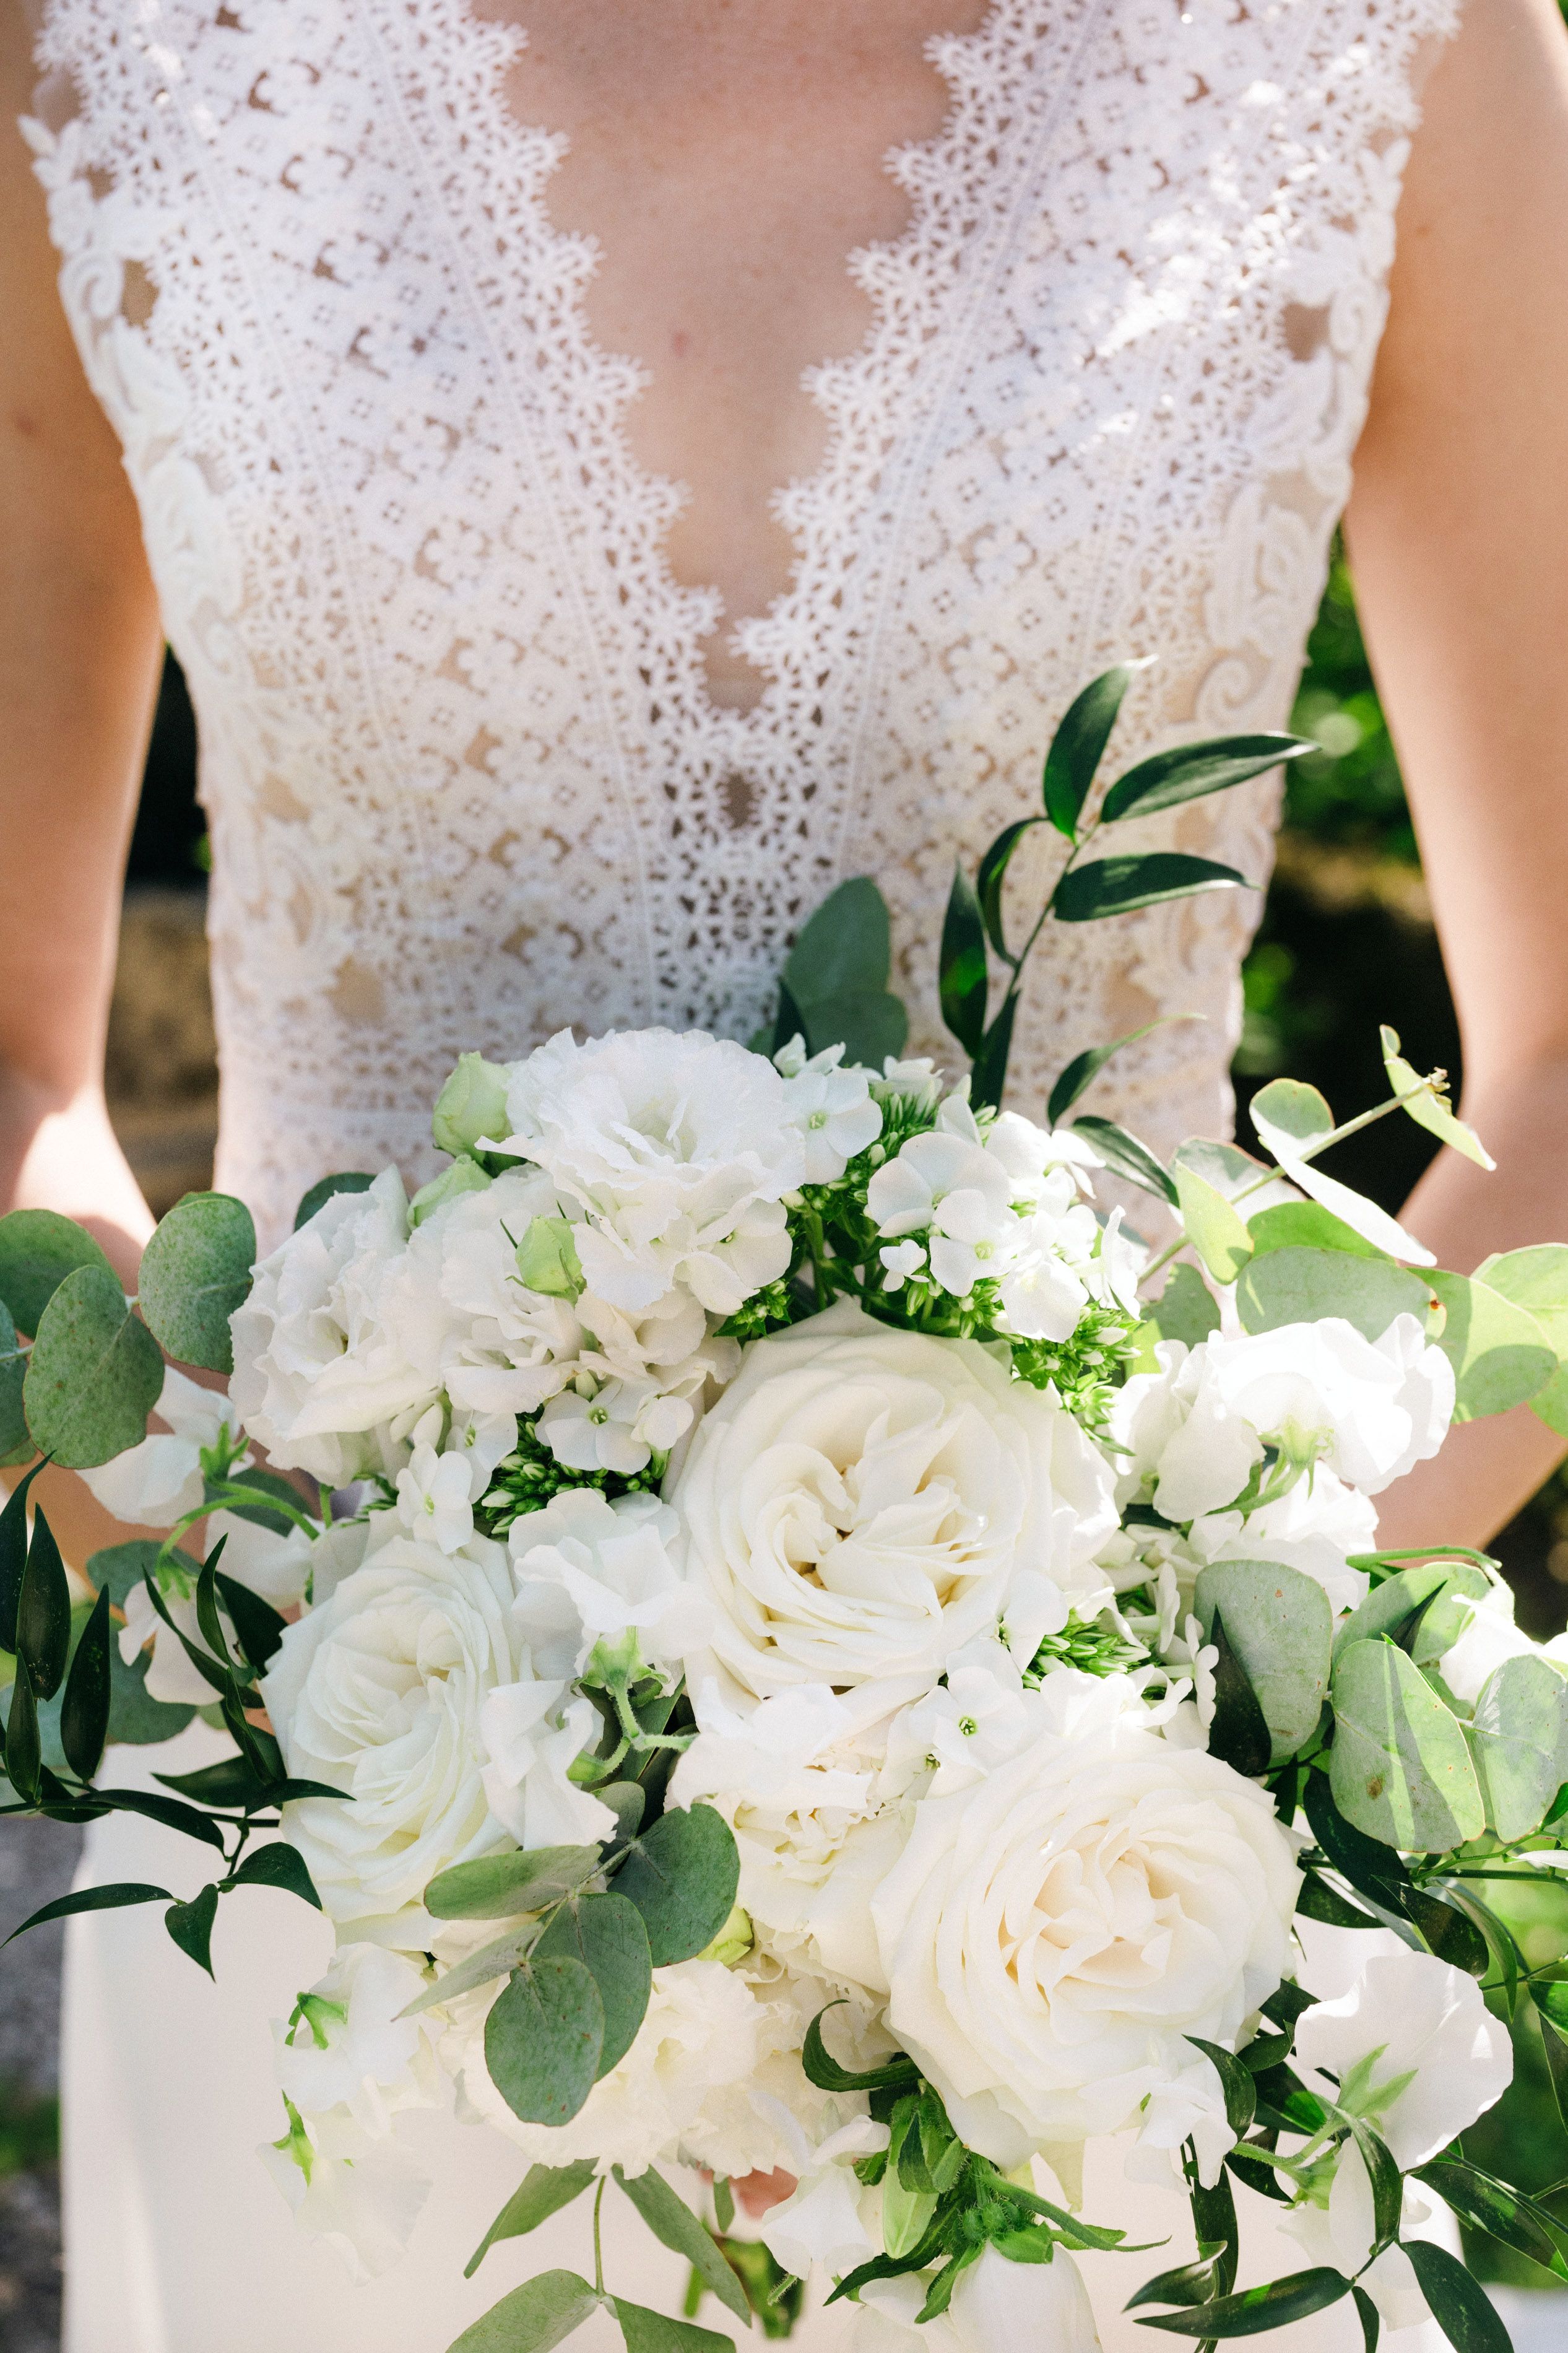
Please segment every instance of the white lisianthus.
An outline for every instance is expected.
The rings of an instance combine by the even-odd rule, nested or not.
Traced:
[[[1016,2263],[991,2244],[959,2275],[947,2313],[923,2324],[918,2317],[931,2282],[917,2274],[872,2283],[860,2291],[859,2309],[848,2342],[850,2353],[1032,2353],[1037,2347],[1053,2353],[1100,2353],[1100,2344],[1083,2277],[1066,2248],[1058,2243],[1048,2264]]]
[[[801,1137],[805,1183],[831,1182],[843,1176],[847,1162],[876,1141],[883,1127],[883,1111],[871,1096],[871,1073],[857,1066],[842,1068],[844,1046],[837,1044],[807,1058],[802,1039],[797,1038],[773,1058],[785,1082],[785,1114]]]
[[[443,2090],[427,2025],[422,2019],[399,2016],[422,1990],[425,1979],[410,1961],[374,1944],[340,1945],[323,1978],[300,1998],[289,2021],[274,2021],[275,2069],[280,2091],[303,2116],[342,2107],[367,2134],[380,2137],[390,2132],[394,2115],[406,2108],[439,2106]]]
[[[431,2188],[430,2178],[394,2142],[371,2137],[344,2108],[291,2121],[292,2128],[280,2144],[262,2145],[258,2153],[292,2209],[298,2226],[329,2244],[359,2281],[379,2277],[403,2255]]]
[[[287,1834],[302,1853],[329,1915],[340,1923],[375,1922],[375,1941],[422,1947],[427,1939],[420,1900],[427,1882],[448,1865],[506,1844],[506,1831],[487,1796],[486,1770],[493,1762],[485,1711],[491,1695],[520,1683],[542,1700],[544,1716],[560,1704],[563,1686],[535,1682],[513,1609],[514,1585],[504,1546],[479,1539],[455,1556],[398,1535],[382,1546],[319,1607],[286,1630],[261,1687],[291,1776],[342,1788],[353,1803],[309,1799],[286,1808]],[[582,1733],[529,1765],[562,1799],[608,1813],[565,1782],[566,1767],[592,1735],[585,1722]]]
[[[336,1194],[258,1267],[250,1293],[231,1320],[235,1366],[229,1392],[242,1424],[278,1465],[304,1469],[331,1486],[342,1486],[372,1471],[399,1468],[402,1451],[391,1433],[397,1423],[410,1424],[434,1401],[437,1382],[412,1362],[383,1316],[388,1280],[402,1260],[406,1236],[407,1201],[396,1170],[385,1170],[365,1192]]]
[[[768,1060],[730,1041],[657,1029],[613,1035],[580,1046],[563,1030],[512,1071],[507,1102],[513,1132],[504,1146],[545,1168],[576,1226],[574,1240],[588,1290],[626,1311],[647,1309],[681,1284],[712,1314],[725,1316],[788,1268],[790,1247],[782,1201],[805,1177],[805,1153],[800,1135],[789,1120],[784,1082]]]
[[[529,1289],[519,1273],[518,1248],[534,1218],[557,1216],[560,1206],[550,1180],[534,1169],[508,1170],[482,1191],[460,1194],[419,1224],[384,1288],[384,1311],[388,1329],[434,1392],[442,1388],[456,1409],[482,1416],[532,1414],[574,1375],[585,1336],[572,1302]]]
[[[599,1643],[612,1651],[635,1637],[635,1667],[673,1672],[686,1654],[702,1642],[710,1626],[710,1613],[701,1595],[681,1577],[673,1553],[679,1529],[676,1513],[651,1495],[632,1493],[609,1502],[595,1490],[561,1492],[542,1510],[515,1522],[509,1538],[518,1585],[518,1615],[541,1672],[570,1678],[582,1674]]]
[[[1006,2168],[1035,2152],[1121,2128],[1145,2096],[1191,2062],[1190,2034],[1229,2044],[1282,1976],[1299,1880],[1292,1847],[1266,1793],[1202,1751],[1176,1749],[1160,1736],[1129,1683],[1062,1670],[1032,1696],[1036,1736],[973,1788],[918,1804],[904,1853],[871,1900],[889,1994],[889,2029],[940,2090],[963,2138]]]
[[[539,1680],[529,1674],[489,1693],[479,1710],[479,1730],[488,1756],[481,1779],[491,1813],[524,1850],[556,1844],[593,1844],[610,1837],[616,1824],[614,1811],[570,1779],[570,1767],[598,1737],[602,1722],[587,1696],[569,1697],[570,1684],[558,1679]]]
[[[1112,1525],[1110,1474],[1100,1456],[1055,1398],[1017,1381],[981,1345],[886,1328],[846,1301],[803,1324],[752,1345],[739,1376],[701,1423],[668,1496],[688,1528],[688,1574],[716,1606],[715,1658],[738,1684],[759,1698],[799,1682],[842,1687],[904,1675],[931,1683],[952,1650],[995,1629],[1024,1571],[1069,1590]]]
[[[1342,1318],[1328,1317],[1257,1335],[1215,1335],[1190,1351],[1178,1343],[1161,1343],[1155,1351],[1162,1370],[1129,1380],[1111,1410],[1110,1433],[1122,1448],[1123,1492],[1135,1493],[1140,1481],[1152,1481],[1154,1504],[1168,1519],[1184,1523],[1225,1509],[1245,1487],[1270,1445],[1302,1465],[1320,1461],[1363,1493],[1375,1494],[1437,1451],[1447,1432],[1454,1404],[1454,1373],[1442,1351],[1427,1343],[1416,1317],[1403,1314],[1373,1343]]]
[[[166,1528],[202,1504],[205,1492],[204,1455],[222,1455],[228,1461],[249,1460],[239,1451],[244,1439],[231,1397],[198,1384],[169,1365],[154,1413],[166,1426],[109,1461],[79,1473],[97,1501],[116,1517],[131,1524]]]
[[[1512,2078],[1512,2050],[1506,2027],[1491,2016],[1473,1978],[1428,1954],[1384,1951],[1368,1959],[1344,1994],[1304,2010],[1296,2028],[1295,2062],[1304,2082],[1331,2100],[1340,2100],[1356,2070],[1355,2106],[1373,2120],[1403,2171],[1426,2163],[1500,2097]]]

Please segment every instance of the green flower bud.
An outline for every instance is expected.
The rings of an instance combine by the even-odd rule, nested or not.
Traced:
[[[487,1188],[492,1179],[472,1157],[463,1154],[435,1179],[416,1192],[409,1205],[409,1227],[415,1229],[447,1201],[463,1194]]]
[[[469,1154],[483,1137],[505,1138],[510,1124],[506,1106],[507,1072],[476,1052],[463,1053],[440,1092],[432,1117],[432,1134],[438,1148],[455,1155]]]
[[[571,1223],[566,1218],[537,1216],[531,1220],[517,1246],[516,1256],[521,1279],[529,1289],[544,1295],[574,1301],[584,1289],[584,1280],[575,1248]]]
[[[736,1905],[717,1936],[698,1957],[701,1959],[719,1961],[726,1966],[732,1966],[748,1956],[754,1945],[754,1931],[751,1917],[743,1908]]]

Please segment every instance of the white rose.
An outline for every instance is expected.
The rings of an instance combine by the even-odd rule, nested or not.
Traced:
[[[405,1245],[407,1204],[397,1171],[386,1170],[366,1192],[336,1194],[258,1267],[252,1291],[231,1320],[236,1366],[229,1389],[241,1422],[278,1465],[302,1468],[331,1486],[342,1486],[371,1471],[394,1471],[401,1455],[388,1435],[388,1424],[416,1418],[434,1399],[436,1384],[412,1362],[383,1322],[384,1293]]]
[[[669,1494],[688,1530],[688,1573],[716,1606],[715,1657],[741,1686],[759,1698],[799,1682],[845,1686],[900,1676],[934,1682],[952,1649],[994,1630],[1025,1571],[1069,1589],[1112,1525],[1110,1474],[1099,1454],[1055,1399],[1017,1381],[979,1345],[889,1329],[845,1301],[804,1324],[751,1345],[739,1376],[701,1424]]]
[[[94,1498],[117,1518],[132,1524],[168,1528],[185,1514],[199,1509],[205,1494],[203,1455],[222,1447],[223,1455],[236,1460],[237,1442],[242,1442],[237,1413],[230,1397],[202,1386],[168,1366],[154,1413],[167,1427],[105,1463],[79,1473]]]
[[[889,1986],[889,2028],[937,2085],[966,2141],[1007,2168],[1037,2150],[1120,2129],[1147,2094],[1191,2062],[1190,2033],[1228,2044],[1280,1978],[1300,1876],[1268,1795],[1213,1757],[1162,1740],[1126,1683],[1061,1671],[1031,1697],[1039,1725],[1036,1738],[973,1788],[918,1804],[905,1852],[871,1902]]]
[[[1295,2064],[1309,2086],[1335,2100],[1353,2068],[1371,2071],[1357,2107],[1373,2117],[1403,2171],[1426,2163],[1499,2098],[1512,2078],[1512,2049],[1506,2027],[1491,2016],[1473,1978],[1428,1954],[1381,1951],[1367,1960],[1345,1992],[1333,2001],[1320,2001],[1302,2013],[1296,2030]]]
[[[611,1035],[580,1046],[563,1030],[512,1071],[507,1102],[514,1132],[507,1146],[547,1169],[567,1208],[582,1219],[574,1236],[588,1290],[626,1311],[646,1310],[681,1283],[710,1312],[724,1316],[787,1270],[790,1246],[782,1198],[803,1180],[805,1161],[801,1138],[787,1116],[784,1082],[770,1062],[731,1041],[657,1029]]]
[[[487,1796],[486,1771],[494,1760],[486,1730],[486,1703],[521,1683],[546,1718],[563,1699],[563,1685],[536,1683],[514,1613],[512,1576],[503,1546],[481,1540],[449,1558],[434,1546],[395,1536],[334,1588],[329,1600],[287,1629],[261,1687],[291,1775],[342,1788],[353,1803],[310,1799],[286,1809],[287,1833],[304,1856],[328,1914],[339,1922],[384,1920],[405,1913],[407,1936],[426,1942],[420,1900],[427,1883],[448,1865],[505,1844],[506,1833]],[[573,1799],[605,1816],[606,1810],[564,1783],[565,1769],[592,1733],[584,1721],[578,1739],[530,1763]]]

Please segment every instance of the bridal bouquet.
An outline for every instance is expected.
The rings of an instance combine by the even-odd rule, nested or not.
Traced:
[[[148,1902],[202,1967],[222,1894],[260,1883],[323,1907],[338,1936],[332,1966],[275,2028],[285,2127],[264,2156],[305,2224],[368,2272],[396,2259],[426,2189],[398,2135],[404,2112],[442,2103],[514,2142],[524,2178],[473,2257],[585,2197],[624,2196],[741,2327],[784,2337],[809,2274],[848,2306],[865,2353],[1095,2345],[1079,2261],[1125,2242],[1084,2207],[1085,2147],[1118,2135],[1131,2179],[1174,2181],[1190,2199],[1196,2249],[1132,2298],[1148,2327],[1213,2344],[1353,2299],[1367,2341],[1432,2313],[1462,2353],[1508,2343],[1480,2287],[1420,2226],[1437,2202],[1568,2279],[1568,2232],[1550,2209],[1471,2163],[1459,2137],[1510,2080],[1509,2019],[1533,2016],[1568,2112],[1568,1971],[1528,1968],[1488,1887],[1568,1866],[1568,1655],[1527,1639],[1487,1557],[1380,1550],[1375,1498],[1467,1419],[1525,1401],[1568,1434],[1568,1248],[1521,1250],[1458,1276],[1320,1165],[1343,1127],[1314,1089],[1278,1080],[1252,1108],[1263,1156],[1194,1140],[1166,1164],[1107,1120],[1068,1116],[1114,1048],[1084,1054],[1058,1080],[1043,1125],[1000,1104],[1026,945],[1009,946],[1003,881],[1026,828],[1054,824],[1074,850],[1040,920],[1085,922],[1241,878],[1176,852],[1085,857],[1102,829],[1255,776],[1298,747],[1277,736],[1185,746],[1133,768],[1083,818],[1127,672],[1080,696],[1051,748],[1043,804],[955,886],[942,945],[942,1003],[970,1075],[905,1059],[882,904],[869,882],[845,884],[800,935],[769,1037],[563,1034],[510,1065],[464,1056],[433,1113],[445,1172],[409,1198],[395,1170],[325,1179],[266,1260],[238,1201],[194,1195],[159,1226],[132,1303],[83,1230],[43,1211],[0,1219],[0,1458],[76,1466],[120,1516],[172,1533],[100,1554],[73,1579],[23,1478],[0,1522],[0,1635],[11,1680],[4,1760],[18,1810],[76,1821],[130,1807],[206,1842],[214,1878],[191,1902],[146,1884],[86,1888],[36,1915]],[[458,2343],[534,2353],[609,2308],[633,2353],[731,2341],[627,2300],[599,2269],[530,2280]],[[232,1754],[144,1795],[103,1775],[106,1740],[159,1741],[199,1712],[231,1736]],[[1238,2291],[1237,2180],[1274,2200],[1302,2256],[1289,2275]],[[1386,1031],[1387,1103],[1476,1159],[1483,1150]],[[731,2182],[761,2169],[795,2179],[754,2237],[737,2233]],[[1141,1239],[1108,1187],[1149,1195]],[[174,1364],[232,1374],[226,1395]]]

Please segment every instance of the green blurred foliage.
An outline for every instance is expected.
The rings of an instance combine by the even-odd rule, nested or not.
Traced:
[[[1321,843],[1355,848],[1415,867],[1420,862],[1402,778],[1368,662],[1342,543],[1336,540],[1329,580],[1310,643],[1292,721],[1294,733],[1317,739],[1323,750],[1296,762],[1289,770],[1284,822]]]
[[[58,2147],[58,2112],[57,2100],[13,2084],[0,2083],[0,2179],[55,2161]]]

